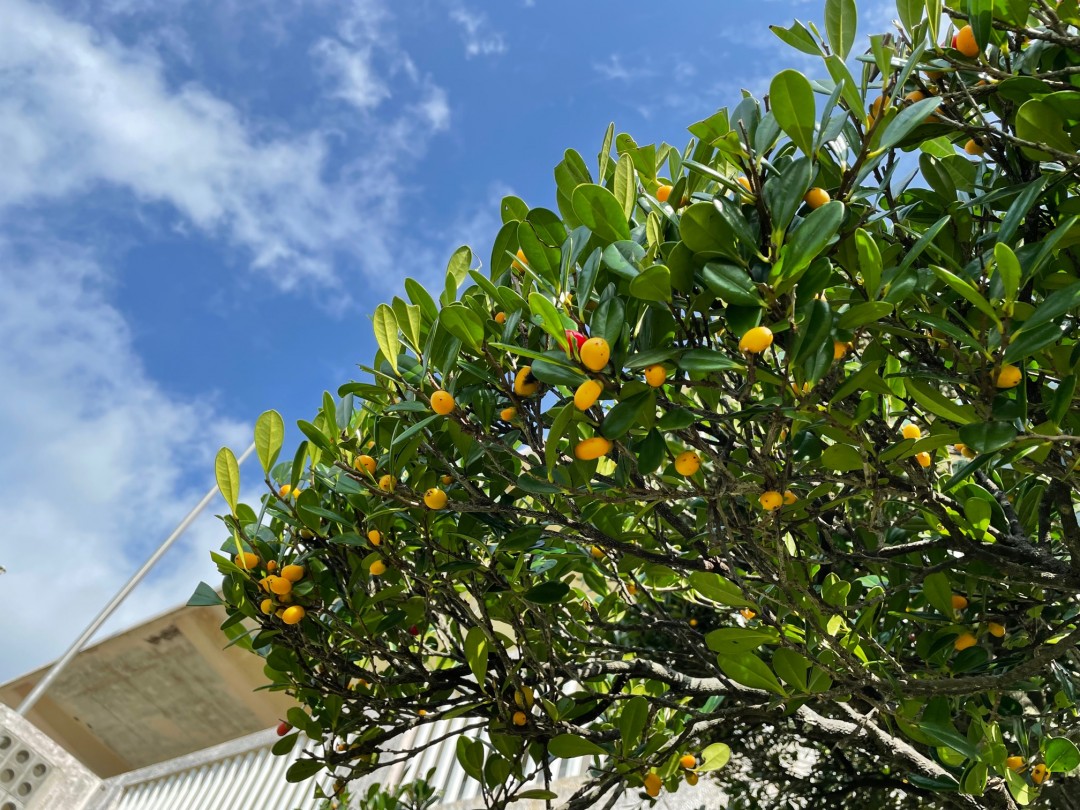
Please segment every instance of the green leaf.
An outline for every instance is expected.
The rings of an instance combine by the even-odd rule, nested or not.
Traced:
[[[781,259],[769,274],[772,279],[782,281],[783,290],[791,289],[802,273],[835,236],[843,220],[845,212],[845,205],[836,199],[813,211],[803,220],[781,252]]]
[[[712,203],[700,202],[689,206],[683,213],[680,220],[680,234],[683,241],[693,253],[718,253],[734,258],[738,258],[734,231],[723,214]]]
[[[614,180],[614,195],[622,210],[625,218],[629,219],[633,212],[637,196],[637,182],[631,157],[627,154],[622,154],[619,159],[616,168]]]
[[[736,607],[754,607],[754,603],[746,599],[736,584],[718,574],[710,572],[695,571],[690,574],[688,580],[691,587],[706,598],[716,603]]]
[[[869,301],[854,305],[838,316],[837,323],[838,328],[845,330],[854,330],[866,325],[880,320],[892,313],[894,305],[884,301]]]
[[[984,297],[979,293],[977,289],[968,282],[950,271],[942,267],[931,265],[930,269],[935,275],[972,304],[990,319],[996,326],[1001,327],[1000,321],[994,309]]]
[[[235,516],[239,492],[239,470],[237,461],[232,451],[226,447],[222,447],[218,452],[215,463],[215,471],[217,487],[230,508],[231,512]]]
[[[468,776],[479,782],[483,782],[483,767],[485,750],[484,745],[480,740],[474,740],[463,734],[458,739],[456,746],[456,757],[459,763]]]
[[[835,444],[826,448],[821,455],[821,462],[826,468],[844,472],[863,469],[863,460],[861,455],[855,447],[843,444]]]
[[[485,631],[477,626],[469,628],[464,645],[464,649],[467,662],[478,683],[483,684],[487,670],[489,651],[489,642]]]
[[[780,72],[772,80],[769,93],[772,112],[781,128],[798,148],[808,155],[813,155],[814,127],[816,119],[816,108],[813,89],[806,77],[797,71],[789,69]]]
[[[1055,737],[1045,741],[1043,748],[1043,757],[1049,772],[1066,773],[1080,767],[1080,751],[1072,741],[1063,737]]]
[[[630,231],[627,219],[620,203],[611,192],[601,186],[586,183],[578,186],[573,190],[571,201],[574,212],[581,222],[602,240],[608,242],[630,239]]]
[[[778,676],[791,687],[802,693],[809,693],[809,674],[811,667],[809,660],[804,656],[789,648],[781,647],[773,652],[772,666]]]
[[[631,698],[624,703],[623,708],[618,720],[621,748],[624,753],[631,751],[637,746],[640,736],[646,725],[648,716],[648,702],[646,698],[640,695]]]
[[[994,247],[995,266],[1002,283],[1005,301],[1013,302],[1019,289],[1022,274],[1021,267],[1015,254],[1008,245],[998,242]]]
[[[738,306],[763,306],[763,302],[758,293],[757,288],[747,271],[737,266],[715,262],[706,263],[701,277],[709,289],[726,303]]]
[[[1043,324],[1056,320],[1066,313],[1080,306],[1080,281],[1051,294],[1038,306],[1033,314],[1016,330],[1015,336],[1030,331]]]
[[[951,618],[955,613],[952,603],[953,589],[948,576],[942,572],[935,572],[924,578],[922,588],[923,594],[928,603],[944,615]]]
[[[320,449],[333,452],[334,447],[330,439],[318,428],[313,424],[304,420],[298,420],[297,425],[301,431],[309,440],[313,444]]]
[[[286,781],[290,783],[297,783],[305,781],[320,772],[323,768],[323,764],[321,761],[307,757],[303,757],[292,764],[288,769],[286,773]]]
[[[842,59],[846,59],[854,42],[857,24],[857,12],[855,0],[826,0],[825,11],[825,25],[829,44],[833,52],[838,54]]]
[[[1030,804],[1035,795],[1035,788],[1026,781],[1023,776],[1014,772],[1009,769],[1005,769],[1004,773],[1004,777],[1010,792],[1019,806],[1026,806]]]
[[[283,443],[284,431],[283,417],[275,410],[269,410],[260,415],[256,422],[254,432],[257,453],[264,471],[268,474],[276,461]]]
[[[887,126],[877,147],[877,152],[882,152],[896,146],[915,129],[926,122],[927,117],[931,115],[943,101],[937,97],[932,97],[915,102],[900,112]]]
[[[720,668],[724,673],[735,682],[754,689],[762,689],[786,697],[786,692],[776,677],[766,664],[752,653],[744,653],[737,655],[719,655],[717,660]]]
[[[603,748],[584,738],[573,734],[559,734],[552,738],[548,745],[548,753],[557,758],[572,758],[584,756],[603,756],[608,754]]]
[[[629,288],[630,294],[634,297],[644,301],[667,302],[671,300],[671,275],[668,266],[656,263],[631,280]]]
[[[528,300],[531,311],[534,317],[534,322],[538,322],[542,329],[553,338],[564,351],[568,346],[563,319],[554,305],[545,295],[534,291],[529,294]]]
[[[678,363],[679,368],[691,372],[707,372],[744,369],[744,364],[729,357],[718,350],[702,348],[703,349],[693,349],[686,352],[679,358]]]
[[[1021,105],[1016,114],[1015,125],[1017,138],[1045,145],[1050,148],[1072,155],[1077,151],[1069,136],[1065,119],[1048,103],[1039,99],[1030,99]],[[1021,146],[1021,151],[1031,158],[1042,160],[1053,160],[1052,154],[1039,150]]]
[[[1022,186],[1022,190],[1008,207],[996,236],[999,243],[1006,244],[1011,244],[1022,223],[1041,193],[1048,180],[1048,176],[1042,175]]]
[[[481,352],[484,338],[484,322],[478,314],[463,304],[455,303],[443,308],[439,316],[439,321],[446,331],[477,353]]]
[[[601,432],[604,437],[613,441],[620,438],[633,426],[641,421],[639,417],[644,407],[654,407],[654,394],[650,389],[626,398],[615,405],[606,415],[601,427]]]
[[[186,604],[189,606],[213,606],[226,604],[212,587],[204,582],[200,582]]]
[[[381,303],[376,309],[373,320],[375,337],[383,356],[391,366],[395,373],[399,373],[398,362],[401,346],[398,334],[398,328],[396,316],[391,306]]]
[[[779,26],[769,25],[770,30],[779,38],[788,45],[802,52],[812,56],[821,56],[823,51],[802,23],[796,21],[789,30]]]
[[[729,761],[731,757],[731,751],[729,746],[721,742],[709,744],[700,754],[701,763],[695,770],[699,773],[718,770],[724,767]]]
[[[1017,430],[1011,423],[999,421],[985,423],[969,424],[960,428],[959,433],[961,441],[977,453],[990,453],[1008,446],[1017,437]]]
[[[865,290],[867,297],[872,299],[877,297],[883,268],[881,254],[876,242],[868,232],[860,228],[855,231],[855,241],[859,263],[859,271],[862,277]]]
[[[560,795],[554,792],[540,789],[530,789],[517,794],[512,800],[514,802],[522,800],[539,800],[544,801],[557,799]]]
[[[765,644],[779,644],[779,637],[778,632],[770,628],[755,628],[734,626],[719,628],[708,633],[705,637],[706,645],[712,650],[722,655],[739,655],[756,649]]]
[[[570,587],[566,584],[557,580],[551,580],[532,587],[523,594],[523,598],[531,602],[539,604],[549,604],[561,601],[570,591]]]
[[[908,394],[920,405],[931,413],[960,425],[964,425],[976,421],[978,416],[974,407],[970,405],[962,405],[953,401],[928,384],[914,378],[905,378],[904,383]]]
[[[456,300],[457,291],[461,284],[468,276],[473,258],[471,248],[463,245],[455,250],[448,263],[445,282],[444,304],[448,304]]]

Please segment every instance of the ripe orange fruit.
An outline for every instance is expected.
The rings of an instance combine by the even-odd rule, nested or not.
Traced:
[[[448,500],[448,496],[442,489],[436,488],[430,488],[425,493],[423,497],[424,503],[429,509],[436,510],[440,510],[446,507]]]
[[[1006,767],[1011,770],[1018,773],[1024,770],[1025,766],[1025,759],[1021,756],[1008,756],[1005,762]]]
[[[290,625],[294,625],[300,622],[304,617],[306,613],[305,609],[301,606],[297,605],[293,605],[285,609],[281,617],[284,623]]]
[[[575,407],[579,410],[583,411],[587,410],[593,406],[599,398],[603,390],[603,384],[596,380],[590,379],[582,383],[576,390],[573,401]]]
[[[867,117],[866,124],[867,129],[871,129],[886,109],[889,101],[887,96],[882,95],[875,99],[871,106],[871,109]]]
[[[300,581],[306,572],[303,566],[293,564],[284,566],[281,571],[281,577],[282,577],[294,583]]]
[[[261,561],[258,555],[251,552],[244,552],[237,554],[234,558],[234,562],[239,568],[250,571],[256,569],[259,565]]]
[[[685,769],[694,769],[697,765],[697,758],[693,755],[687,754],[680,757],[680,766]]]
[[[848,351],[848,344],[840,341],[834,341],[834,360],[837,361],[843,359],[846,355]]]
[[[501,325],[505,324],[507,317],[504,312],[499,312],[495,314],[494,319],[497,323]]]
[[[274,604],[272,599],[266,598],[261,601],[260,606],[260,610],[263,614],[270,615],[274,610]]]
[[[502,421],[509,422],[515,418],[517,414],[517,409],[513,407],[506,407],[500,411],[500,418]]]
[[[424,709],[419,709],[417,713],[419,717],[423,717],[427,715],[427,711]]]
[[[515,726],[523,726],[527,724],[527,715],[522,711],[515,711],[512,716],[512,721]]]
[[[698,624],[698,620],[694,618],[690,618],[692,619],[689,619],[688,623],[690,627],[696,627]]]
[[[662,203],[667,202],[673,189],[672,185],[661,185],[657,188],[656,195],[657,200]]]
[[[637,596],[638,589],[636,583],[631,582],[626,585],[628,595],[633,596]]]
[[[612,450],[613,446],[612,442],[605,438],[599,436],[583,440],[578,443],[574,450],[574,454],[577,459],[587,461],[594,460],[606,455]]]
[[[654,364],[644,368],[644,374],[645,380],[649,386],[656,388],[661,386],[665,383],[667,374],[665,367],[660,364]]]
[[[520,691],[515,690],[514,698],[515,704],[521,708],[526,709],[530,708],[534,705],[535,699],[535,694],[533,688],[529,686],[523,686]]]
[[[267,573],[275,573],[278,568],[278,564],[275,560],[271,560],[266,563]]]
[[[267,577],[269,590],[275,594],[280,595],[290,594],[293,584],[290,580],[277,576]]]
[[[370,576],[381,576],[386,572],[387,568],[386,564],[381,560],[376,560],[370,564],[369,569]]]
[[[962,651],[976,645],[977,641],[976,637],[970,633],[965,632],[958,636],[954,642],[954,649],[957,651]]]
[[[905,95],[905,100],[910,103],[914,103],[926,99],[926,95],[917,89]]]
[[[280,487],[279,492],[279,496],[282,498],[286,498],[293,494],[293,489],[291,485],[285,484]]]
[[[527,397],[536,393],[540,386],[540,382],[532,375],[531,366],[523,366],[518,371],[515,377],[514,386],[514,392],[519,396]]]
[[[1002,624],[995,622],[988,622],[987,627],[989,633],[996,638],[1002,638],[1006,632],[1005,628]]]
[[[745,176],[741,176],[735,179],[745,190],[749,194],[753,193],[750,181]]]
[[[590,552],[591,556],[595,559],[601,559],[605,556],[605,552],[599,547],[594,545],[590,548]]]
[[[674,466],[677,472],[685,477],[693,476],[700,468],[701,464],[701,458],[696,452],[689,450],[678,455],[674,461]]]
[[[981,50],[975,38],[973,30],[970,25],[966,25],[958,31],[955,37],[954,46],[960,53],[969,58],[973,58],[980,54]]]
[[[454,409],[456,404],[454,398],[449,392],[442,390],[438,390],[431,395],[431,408],[436,414],[443,415],[449,415]]]
[[[397,480],[391,475],[387,474],[382,476],[379,481],[379,489],[388,493],[393,491],[397,484]]]
[[[591,371],[598,372],[607,366],[610,356],[610,346],[604,338],[596,337],[587,340],[580,346],[580,355],[583,365]]]
[[[767,511],[774,511],[780,508],[783,504],[783,496],[777,491],[770,490],[765,492],[760,495],[759,500],[760,505]]]
[[[1022,375],[1020,369],[1016,366],[1012,364],[1003,364],[995,380],[995,386],[1000,389],[1007,389],[1015,387],[1019,384]]]
[[[376,529],[372,529],[368,531],[367,536],[370,544],[377,547],[382,544],[382,535],[380,531]]]
[[[525,254],[522,249],[519,248],[516,254],[517,260],[512,263],[512,269],[519,271],[523,271],[528,265]]]
[[[452,484],[454,479],[450,474],[445,474],[440,477],[440,481],[443,485],[448,486]]]
[[[757,613],[749,608],[745,608],[739,611],[740,615],[747,621],[749,621],[756,617]]]
[[[750,354],[760,353],[763,352],[771,346],[773,342],[773,332],[767,327],[759,326],[751,329],[744,334],[741,339],[739,345],[740,351]]]
[[[825,189],[818,187],[814,187],[809,190],[804,197],[804,202],[812,209],[817,209],[829,202],[831,198],[829,194]]]
[[[355,469],[365,471],[372,475],[375,473],[376,467],[375,459],[369,455],[359,455],[354,462]]]
[[[662,785],[662,781],[658,774],[651,772],[644,777],[643,783],[646,793],[650,796],[655,798],[659,795]]]
[[[985,150],[979,142],[973,139],[969,139],[964,146],[964,151],[968,154],[974,156],[979,156],[983,155]]]
[[[969,602],[967,598],[962,595],[956,594],[951,595],[951,605],[954,610],[963,610],[968,606]]]
[[[932,459],[929,453],[925,452],[920,452],[915,455],[916,462],[923,468],[928,468],[932,466]]]
[[[1032,767],[1030,774],[1032,779],[1037,785],[1041,785],[1049,776],[1047,765],[1040,763]]]
[[[790,490],[786,490],[783,494],[783,501],[784,505],[791,505],[797,502],[798,499],[796,494]]]
[[[902,435],[905,439],[918,439],[922,436],[920,428],[916,425],[908,423],[903,426],[901,431]]]
[[[958,452],[962,454],[965,458],[972,459],[976,457],[975,453],[963,443],[958,443],[954,445],[954,449]]]

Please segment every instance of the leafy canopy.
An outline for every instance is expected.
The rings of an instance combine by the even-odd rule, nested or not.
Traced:
[[[217,464],[230,536],[218,556],[231,634],[265,659],[270,687],[296,696],[293,722],[326,749],[293,765],[293,780],[330,768],[344,781],[417,754],[390,742],[413,727],[455,717],[486,739],[459,742],[458,759],[489,807],[546,794],[549,757],[589,757],[592,776],[564,807],[590,808],[609,790],[674,790],[693,770],[719,780],[734,802],[751,801],[770,772],[764,745],[794,740],[830,779],[777,782],[776,790],[832,797],[837,805],[1003,807],[1027,804],[1078,767],[1080,535],[1074,500],[1080,444],[1076,389],[1080,308],[1080,41],[1076,2],[968,0],[942,20],[940,0],[899,0],[899,26],[854,57],[855,2],[828,0],[823,24],[772,29],[786,43],[823,61],[813,80],[791,69],[778,73],[764,102],[750,96],[692,126],[687,147],[641,145],[609,128],[593,168],[572,149],[555,169],[557,212],[508,196],[487,269],[464,247],[453,254],[441,293],[406,280],[406,295],[374,311],[378,353],[363,380],[326,395],[292,460],[278,460],[284,428],[273,411],[255,429],[268,490],[255,507],[239,503],[237,464],[226,449]],[[266,564],[304,566],[303,576],[283,587]],[[246,550],[258,556],[246,569],[234,561]]]

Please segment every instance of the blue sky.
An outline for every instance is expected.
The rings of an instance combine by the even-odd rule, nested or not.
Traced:
[[[276,407],[290,424],[315,412],[323,389],[334,389],[375,352],[368,314],[399,291],[406,275],[434,282],[455,246],[468,242],[485,261],[499,223],[498,200],[513,192],[532,204],[554,207],[552,170],[568,146],[578,149],[592,165],[608,122],[642,142],[687,143],[686,125],[736,101],[743,86],[760,94],[776,70],[809,63],[773,38],[766,25],[822,17],[820,2],[693,0],[670,4],[592,0],[273,0],[258,4],[239,0],[0,0],[0,341],[0,460],[8,471],[6,525],[0,536],[4,594],[20,621],[4,624],[0,682],[54,658],[210,485],[212,456],[224,442],[240,450],[258,413]],[[113,629],[183,602],[199,578],[212,576],[206,550],[219,544],[217,523],[207,516],[120,612]],[[893,4],[874,0],[868,25],[884,31]]]

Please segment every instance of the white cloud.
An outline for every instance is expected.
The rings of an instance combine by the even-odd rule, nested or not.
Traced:
[[[0,188],[0,209],[69,200],[107,188],[128,191],[135,203],[165,203],[182,221],[249,254],[253,267],[264,270],[285,290],[306,279],[333,290],[343,289],[342,264],[384,287],[391,283],[388,239],[405,187],[397,178],[401,157],[421,154],[433,134],[447,127],[451,113],[445,92],[419,71],[394,40],[382,2],[357,0],[340,25],[338,38],[321,40],[314,50],[333,77],[327,94],[363,113],[332,130],[323,127],[292,135],[271,123],[250,119],[229,103],[196,84],[170,87],[161,58],[147,50],[124,46],[110,35],[27,0],[0,0],[0,148],[6,172]],[[400,87],[393,113],[380,115],[378,130],[364,117],[393,94],[392,81]],[[330,143],[345,138],[345,159],[331,166]],[[385,192],[376,200],[362,190],[375,181]]]
[[[450,18],[461,27],[465,46],[466,57],[487,56],[502,54],[508,49],[503,33],[492,30],[486,16],[482,13],[476,12],[459,5],[450,10]]]
[[[0,681],[14,677],[59,655],[209,487],[213,453],[221,444],[246,445],[246,429],[221,419],[210,401],[180,401],[149,379],[133,349],[125,321],[108,300],[109,277],[93,256],[81,248],[50,242],[35,233],[31,244],[0,241],[0,271],[6,292],[0,298],[0,343],[9,348],[0,354],[0,379],[11,396],[0,397],[0,424],[5,425],[0,461],[11,473],[4,484],[6,509],[0,562],[7,570],[2,583],[5,601],[18,620],[5,622]],[[221,544],[221,526],[208,514],[196,524],[151,579],[136,591],[110,626],[114,628],[185,601],[199,578],[213,575],[207,551]]]
[[[653,68],[640,65],[634,66],[624,65],[622,58],[618,53],[612,53],[605,62],[594,63],[593,67],[595,72],[603,79],[611,81],[629,81],[652,77],[658,74]]]

